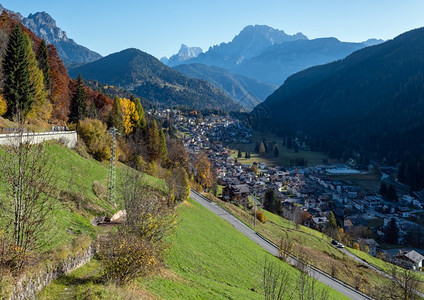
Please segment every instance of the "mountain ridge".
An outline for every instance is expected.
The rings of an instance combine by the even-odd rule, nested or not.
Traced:
[[[242,107],[222,91],[207,82],[203,80],[190,78],[167,66],[151,55],[138,49],[130,48],[109,55],[99,60],[80,66],[69,69],[69,74],[74,77],[81,73],[85,79],[94,80],[126,88],[135,94],[148,100],[154,103],[171,106],[186,106],[196,109],[222,109],[230,111],[239,111]]]
[[[354,43],[342,42],[334,38],[328,38],[310,39],[301,33],[297,33],[293,35],[288,35],[282,30],[275,29],[266,25],[249,25],[242,29],[240,33],[233,38],[230,42],[217,45],[211,47],[205,52],[200,54],[196,57],[180,62],[180,64],[191,64],[196,63],[223,68],[233,73],[243,75],[271,85],[281,85],[287,77],[295,73],[310,67],[327,63],[344,58],[352,52],[370,45],[378,44],[382,40],[370,39],[362,43]]]
[[[421,83],[424,79],[424,55],[422,51],[424,47],[424,28],[419,28],[402,34],[392,40],[356,51],[344,59],[321,66],[316,66],[300,72],[289,77],[286,82],[262,103],[254,109],[253,113],[260,116],[263,111],[267,112],[268,117],[260,120],[257,125],[270,128],[281,133],[289,131],[303,130],[315,138],[315,147],[328,151],[338,158],[351,149],[370,156],[381,155],[393,163],[397,163],[405,151],[418,151],[424,143],[424,138],[418,133],[424,131],[424,87]]]
[[[182,64],[174,67],[174,69],[188,76],[205,80],[209,82],[227,93],[231,97],[244,107],[250,111],[257,105],[260,103],[276,89],[276,86],[272,86],[267,84],[262,83],[254,79],[246,77],[242,75],[234,74],[224,69],[218,67],[199,64]]]

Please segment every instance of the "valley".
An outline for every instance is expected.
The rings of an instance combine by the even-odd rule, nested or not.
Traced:
[[[387,299],[424,299],[424,121],[424,64],[424,30],[420,13],[424,6],[419,0],[381,5],[373,3],[318,3],[273,2],[249,3],[237,0],[225,4],[197,2],[158,4],[154,2],[114,3],[66,2],[3,0],[0,11],[0,299],[264,299],[268,300]]]

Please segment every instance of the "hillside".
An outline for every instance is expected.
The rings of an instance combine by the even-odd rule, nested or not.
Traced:
[[[36,250],[37,259],[27,268],[26,273],[30,275],[36,273],[50,264],[56,264],[64,259],[70,254],[80,253],[85,250],[97,237],[101,228],[92,226],[90,222],[95,216],[111,216],[124,206],[122,202],[115,206],[108,202],[106,198],[108,167],[108,163],[101,163],[91,158],[85,158],[81,156],[74,150],[69,149],[54,142],[46,142],[47,154],[51,163],[53,182],[55,189],[55,206],[40,237],[40,243],[42,247]],[[148,175],[143,175],[144,184],[161,189],[165,189],[164,182]],[[117,168],[117,178],[121,177],[128,167],[120,163]],[[6,200],[4,183],[0,183],[0,197]],[[0,294],[10,290],[12,286],[1,286]],[[101,194],[95,193],[95,185],[105,192]]]
[[[377,154],[379,158],[387,158],[389,163],[396,163],[405,151],[418,151],[424,142],[424,137],[421,133],[424,129],[424,88],[422,84],[424,77],[424,27],[403,34],[388,42],[360,50],[340,61],[308,69],[292,76],[262,104],[253,111],[260,116],[257,126],[273,130],[282,134],[292,133],[297,130],[303,130],[312,137],[311,143],[314,148],[329,151],[332,156],[340,157],[352,149],[369,156]],[[269,117],[263,117],[264,110]]]
[[[174,69],[188,76],[205,80],[224,91],[231,97],[246,109],[251,110],[260,103],[275,90],[274,86],[262,83],[254,79],[243,76],[242,75],[234,74],[224,69],[218,67],[208,66],[200,64],[184,64],[173,67]]]
[[[173,244],[166,262],[166,268],[149,280],[145,280],[134,285],[131,290],[125,289],[116,289],[113,293],[96,279],[102,275],[96,270],[96,260],[88,265],[84,272],[75,272],[66,279],[56,282],[44,290],[40,296],[47,298],[55,298],[63,293],[65,288],[69,290],[76,290],[76,294],[70,295],[76,298],[87,293],[113,299],[123,298],[129,295],[148,298],[159,297],[163,299],[259,299],[264,297],[263,284],[263,264],[265,257],[272,262],[277,264],[287,271],[293,283],[299,275],[299,271],[271,256],[261,248],[242,234],[235,230],[229,223],[210,212],[205,208],[190,199],[177,208],[180,222],[177,231],[171,240]],[[344,299],[344,296],[330,289],[330,299]],[[319,290],[324,286],[318,283]]]
[[[185,106],[197,109],[222,109],[230,111],[234,110],[239,111],[241,107],[222,91],[203,80],[190,78],[166,66],[157,59],[150,55],[138,49],[127,49],[120,52],[112,54],[94,62],[70,69],[69,72],[72,77],[76,77],[80,72],[85,79],[95,80],[109,84],[126,88],[140,97],[145,98],[154,103],[169,106]]]

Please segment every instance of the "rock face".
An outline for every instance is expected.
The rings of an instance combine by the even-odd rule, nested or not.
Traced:
[[[72,39],[68,38],[66,32],[56,26],[56,22],[47,12],[38,12],[34,14],[30,14],[27,18],[22,18],[22,23],[33,32],[48,43],[54,44],[57,49],[59,55],[64,62],[66,66],[90,62],[100,59],[102,57],[99,53],[94,52],[83,46],[79,45]]]
[[[168,59],[165,57],[161,58],[161,61],[165,64],[172,67],[190,59],[195,58],[201,53],[204,51],[199,47],[189,47],[184,44],[182,44],[180,49],[178,53],[172,56]]]

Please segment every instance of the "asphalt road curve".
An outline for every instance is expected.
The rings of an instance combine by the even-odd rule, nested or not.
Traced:
[[[234,228],[238,230],[267,251],[274,256],[278,256],[278,247],[247,226],[230,213],[215,203],[209,200],[194,190],[191,190],[190,197],[214,213],[227,221],[234,226]],[[371,299],[371,298],[343,283],[318,270],[309,267],[308,273],[319,281],[352,299]],[[289,264],[295,265],[297,262],[294,257],[290,257]]]

